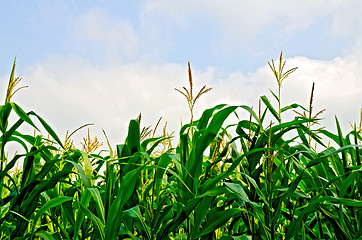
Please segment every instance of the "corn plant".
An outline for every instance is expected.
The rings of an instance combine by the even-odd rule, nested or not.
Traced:
[[[85,125],[68,135],[63,143],[46,122],[34,112],[26,112],[10,99],[22,87],[15,89],[21,78],[14,78],[15,60],[11,73],[4,105],[0,106],[1,153],[0,178],[1,207],[0,212],[0,239],[150,239],[224,239],[360,239],[362,218],[361,145],[362,138],[360,127],[354,127],[347,135],[343,135],[339,122],[336,117],[336,133],[312,126],[320,122],[319,113],[312,116],[313,84],[309,110],[296,103],[283,107],[280,100],[283,80],[297,69],[293,68],[284,72],[285,62],[281,53],[277,68],[272,60],[269,64],[278,83],[278,95],[270,90],[278,105],[276,109],[266,96],[261,96],[258,115],[250,106],[231,106],[223,104],[204,110],[199,119],[194,119],[194,106],[198,98],[212,89],[204,86],[195,97],[190,63],[188,69],[190,89],[176,90],[186,97],[191,117],[189,123],[182,125],[179,134],[179,143],[173,148],[170,144],[171,135],[164,130],[160,137],[148,127],[141,128],[141,116],[130,121],[127,135],[124,142],[113,148],[107,139],[107,150],[99,149],[102,145],[96,137],[91,138],[90,131],[78,150],[70,139],[74,132],[90,124]],[[16,142],[20,149],[13,157],[9,157],[6,150],[9,142]],[[34,130],[33,136],[17,131],[24,124],[31,126]],[[287,121],[281,115],[291,110],[295,111],[294,119]],[[238,119],[236,123],[225,126],[225,121],[233,115]],[[241,110],[251,115],[247,120],[239,118]],[[9,121],[11,113],[18,117],[14,124]],[[327,146],[326,141],[332,141],[336,147]],[[313,140],[322,150],[312,147]],[[40,128],[45,130],[46,138],[42,135]],[[270,118],[275,119],[276,123],[265,120]]]

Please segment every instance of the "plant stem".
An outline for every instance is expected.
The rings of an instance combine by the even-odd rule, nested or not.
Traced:
[[[281,83],[279,86],[278,92],[278,96],[279,102],[278,100],[279,114],[279,123],[281,123],[281,98],[280,100],[281,96]]]

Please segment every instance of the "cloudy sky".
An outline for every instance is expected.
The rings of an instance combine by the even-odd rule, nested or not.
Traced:
[[[279,0],[272,1],[250,0],[198,0],[170,1],[166,0],[110,1],[76,1],[38,0],[19,3],[12,1],[3,2],[0,11],[0,97],[5,97],[6,87],[13,60],[17,58],[16,74],[23,78],[22,84],[30,86],[12,98],[27,111],[33,110],[43,117],[63,139],[67,129],[71,131],[86,123],[94,123],[90,134],[101,135],[101,128],[106,131],[113,145],[123,142],[129,120],[143,114],[143,125],[155,125],[159,116],[168,121],[169,129],[179,131],[180,121],[187,122],[189,117],[186,101],[183,96],[173,89],[188,85],[187,62],[191,62],[196,89],[205,85],[214,89],[202,97],[196,105],[197,117],[206,108],[221,103],[236,105],[247,105],[256,107],[260,96],[266,95],[271,99],[270,89],[277,91],[277,85],[267,63],[272,59],[277,60],[282,50],[287,61],[286,68],[298,67],[297,71],[285,80],[282,92],[282,105],[298,103],[307,107],[312,83],[316,82],[314,112],[327,108],[322,123],[335,132],[334,115],[338,116],[345,132],[350,131],[349,122],[359,121],[362,104],[362,14],[362,2],[358,0],[309,0],[301,1]],[[76,137],[81,138],[87,133],[84,129]]]

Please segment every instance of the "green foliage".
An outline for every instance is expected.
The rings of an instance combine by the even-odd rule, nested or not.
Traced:
[[[336,134],[323,129],[315,130],[311,128],[318,120],[311,116],[311,105],[308,118],[305,114],[296,114],[293,120],[283,121],[281,113],[297,109],[308,110],[297,104],[281,107],[280,100],[280,90],[282,81],[297,68],[283,73],[284,65],[281,54],[279,69],[275,68],[273,60],[270,65],[278,82],[279,89],[278,96],[271,91],[278,103],[277,110],[266,96],[260,97],[265,109],[257,114],[248,106],[230,106],[223,104],[205,110],[199,120],[193,120],[193,107],[197,98],[209,90],[205,86],[194,99],[192,92],[191,67],[189,67],[190,90],[184,89],[191,113],[191,121],[180,128],[178,146],[159,153],[156,149],[170,138],[166,134],[160,137],[144,138],[140,125],[140,118],[131,120],[125,141],[114,149],[108,142],[109,152],[92,153],[100,144],[88,136],[87,145],[82,152],[69,144],[68,139],[63,143],[45,120],[33,112],[27,112],[10,100],[13,94],[15,62],[11,73],[10,84],[5,104],[0,106],[1,153],[0,178],[0,239],[196,239],[358,239],[362,234],[362,179],[360,142],[362,138],[360,129],[355,128],[345,136],[336,117]],[[18,143],[19,150],[14,157],[7,157],[5,149],[9,142]],[[33,137],[16,131],[23,124],[33,127],[36,133]],[[232,115],[237,116],[237,123],[225,126],[225,122]],[[239,119],[240,111],[250,114],[250,119]],[[328,147],[322,142],[326,139],[332,141],[337,147]],[[14,113],[18,119],[12,126],[8,118]],[[310,145],[313,140],[324,150],[318,151]],[[277,119],[277,123],[266,123],[267,118]],[[44,129],[49,138],[44,138],[39,129]],[[14,169],[17,164],[22,165],[22,170]]]

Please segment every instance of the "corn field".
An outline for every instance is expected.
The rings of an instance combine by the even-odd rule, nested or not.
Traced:
[[[260,97],[258,111],[249,106],[231,106],[223,104],[204,110],[200,119],[195,119],[193,110],[197,99],[212,90],[204,85],[195,95],[190,63],[188,73],[190,86],[177,89],[175,94],[181,94],[186,98],[190,113],[190,121],[182,126],[177,135],[178,143],[173,147],[170,140],[175,134],[168,134],[165,127],[161,136],[155,136],[150,129],[141,127],[141,116],[129,122],[128,134],[124,142],[114,146],[99,143],[97,138],[86,137],[82,149],[76,149],[71,140],[71,133],[63,142],[41,116],[32,111],[27,112],[10,99],[22,87],[16,88],[21,79],[14,77],[15,61],[11,72],[5,102],[0,107],[0,192],[1,196],[0,223],[0,239],[75,239],[79,240],[92,239],[138,239],[153,240],[172,239],[176,240],[191,239],[253,240],[296,239],[362,239],[362,208],[361,123],[353,126],[347,134],[342,132],[338,119],[334,119],[337,134],[320,127],[318,118],[322,112],[312,113],[314,83],[310,99],[310,106],[304,107],[296,103],[288,106],[282,106],[281,93],[282,82],[298,68],[284,70],[285,63],[282,53],[276,65],[272,60],[269,65],[277,81],[278,91]],[[18,131],[21,125],[27,125],[35,129],[33,136]],[[11,157],[7,152],[7,145],[11,142],[18,147],[17,153]],[[282,117],[287,111],[294,115],[293,120],[285,121]],[[249,115],[248,119],[240,119],[241,112]],[[224,124],[233,117],[237,120],[232,124]],[[11,116],[18,119],[11,125],[9,120]],[[46,129],[41,134],[39,128]]]

